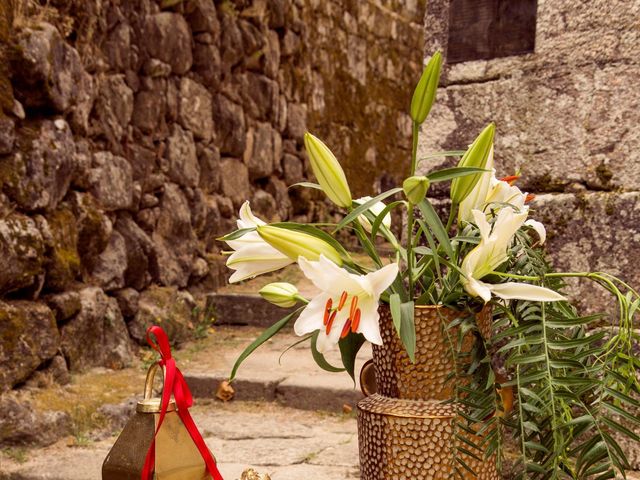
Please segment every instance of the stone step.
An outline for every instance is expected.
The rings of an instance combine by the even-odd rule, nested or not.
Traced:
[[[221,325],[236,325],[245,326],[268,327],[294,310],[281,308],[271,304],[257,294],[239,293],[211,293],[206,296],[206,311],[215,318],[216,324]]]

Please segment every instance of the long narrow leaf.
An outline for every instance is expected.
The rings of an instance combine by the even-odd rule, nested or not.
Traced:
[[[460,177],[488,171],[489,170],[473,167],[453,167],[445,169],[432,172],[426,175],[429,179],[431,183],[433,183],[445,181]]]
[[[453,248],[447,232],[435,210],[431,204],[426,198],[417,205],[422,214],[425,221],[430,227],[438,241],[451,260],[454,258]]]
[[[232,369],[229,379],[230,382],[234,380],[238,369],[241,364],[250,354],[285,327],[292,318],[298,314],[305,307],[301,307],[275,323],[268,328],[242,352],[236,361]]]
[[[340,230],[350,223],[359,216],[359,215],[368,210],[378,202],[383,200],[389,197],[402,191],[402,188],[396,187],[381,194],[362,204],[355,208],[339,222],[334,231],[334,233]]]
[[[332,373],[341,372],[345,370],[344,368],[335,367],[327,362],[323,354],[317,350],[317,339],[319,334],[319,330],[313,334],[311,341],[311,350],[313,358],[317,365],[324,370]]]

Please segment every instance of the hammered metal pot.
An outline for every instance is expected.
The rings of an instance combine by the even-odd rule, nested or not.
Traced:
[[[452,399],[453,391],[448,378],[454,367],[451,351],[451,339],[457,339],[457,332],[444,328],[461,313],[441,306],[418,306],[415,310],[416,344],[415,363],[411,363],[397,334],[388,307],[380,306],[380,326],[383,346],[373,346],[374,384],[370,391],[377,391],[358,403],[358,422],[361,480],[389,480],[394,479],[437,480],[452,478],[456,468],[463,473],[465,479],[494,480],[499,479],[494,458],[482,462],[468,455],[462,459],[477,475],[473,475],[457,464],[454,453],[460,435],[477,444],[479,439],[463,431],[453,432],[457,405],[443,402]],[[478,325],[483,335],[490,335],[491,311],[486,309],[476,315]],[[469,333],[463,342],[463,350],[471,350],[474,340],[473,334]]]
[[[471,469],[475,476],[457,464],[452,450],[460,440],[456,440],[454,434],[455,405],[434,401],[408,400],[396,399],[373,394],[358,403],[358,425],[361,480],[441,480],[460,477],[454,475],[456,466],[466,480],[500,480],[493,458],[487,461],[479,461],[471,456],[464,455],[462,459]],[[473,436],[459,429],[458,435],[471,437]]]
[[[442,306],[415,306],[416,349],[415,364],[411,362],[394,327],[390,311],[387,306],[380,306],[380,329],[383,342],[382,346],[373,345],[373,357],[378,394],[394,398],[417,400],[449,400],[452,395],[452,383],[446,381],[454,367],[451,351],[451,342],[458,334],[453,330],[445,331],[445,327],[462,313]],[[487,308],[477,314],[477,323],[484,336],[490,331],[491,310]],[[470,332],[465,339],[463,350],[471,349],[474,339]]]

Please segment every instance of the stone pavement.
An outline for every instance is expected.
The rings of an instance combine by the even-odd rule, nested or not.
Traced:
[[[358,479],[358,456],[356,424],[354,415],[320,413],[288,408],[272,403],[232,402],[227,404],[211,401],[202,401],[192,411],[195,419],[209,446],[218,459],[220,470],[226,480],[237,480],[244,469],[252,467],[261,473],[269,473],[274,480],[299,480],[303,478],[331,480]],[[81,447],[67,447],[64,441],[45,449],[29,451],[19,462],[0,452],[0,480],[96,480],[100,478],[101,464],[114,440],[110,438]]]
[[[315,363],[310,352],[309,341],[295,346],[283,354],[288,347],[301,339],[288,330],[278,335],[257,350],[243,363],[238,371],[234,385],[237,400],[264,401],[277,401],[288,406],[310,410],[340,411],[345,403],[353,406],[362,396],[358,387],[347,373],[330,373],[319,368]],[[200,342],[196,351],[177,355],[179,364],[196,397],[213,397],[220,381],[227,378],[236,359],[243,350],[263,330],[250,327],[220,327],[207,339]],[[364,362],[372,356],[370,344],[365,344],[356,361],[356,376]],[[332,365],[341,366],[338,348],[326,354],[326,358]]]

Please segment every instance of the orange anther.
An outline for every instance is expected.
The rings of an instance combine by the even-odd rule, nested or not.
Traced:
[[[326,335],[329,335],[330,332],[334,321],[337,314],[337,311],[334,311],[330,316],[326,325]]]
[[[333,303],[332,298],[329,298],[326,303],[324,312],[323,325],[325,325],[326,326],[329,320],[329,316],[331,311],[332,303]]]
[[[512,176],[507,176],[500,179],[500,180],[505,182],[509,184],[510,185],[514,185],[515,183],[520,177],[519,175],[510,175]]]
[[[358,329],[360,323],[361,315],[361,310],[358,308],[353,319],[351,326],[351,332],[356,333]]]
[[[351,328],[351,319],[347,319],[347,320],[344,325],[340,336],[341,339],[346,337],[348,334]]]
[[[341,311],[345,304],[348,296],[346,291],[343,291],[341,295],[337,309],[339,311]]]
[[[350,307],[350,311],[349,318],[354,318],[355,313],[358,305],[358,300],[359,300],[358,296],[354,296],[352,299]]]
[[[525,203],[531,202],[534,198],[535,200],[536,195],[532,194],[527,194],[525,199]]]

